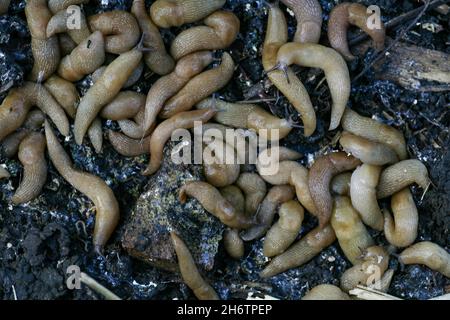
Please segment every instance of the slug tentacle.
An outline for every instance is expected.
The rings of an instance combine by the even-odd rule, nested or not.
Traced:
[[[318,43],[320,38],[321,33],[322,21],[322,9],[320,3],[316,0],[281,0],[281,2],[291,9],[294,13],[295,17],[297,21],[297,29],[294,38],[294,42],[305,43]]]
[[[204,50],[216,50],[228,48],[236,38],[239,31],[240,23],[239,19],[232,12],[222,11],[216,11],[207,17],[204,21],[205,26],[196,26],[183,31],[173,40],[170,51],[172,56],[175,60],[178,60],[184,56],[191,53]]]
[[[73,12],[64,9],[56,13],[49,21],[46,28],[46,33],[47,37],[51,37],[59,33],[67,33],[76,44],[80,44],[83,40],[89,37],[91,33],[87,24],[87,21],[85,17],[81,12],[81,7],[73,5],[70,9],[76,10],[79,13],[77,22],[80,24],[75,27],[69,28],[69,23],[68,19],[73,17]]]
[[[391,202],[391,206],[394,217],[394,219],[387,210],[384,213],[384,232],[387,240],[393,245],[397,247],[406,247],[412,244],[417,237],[419,217],[417,208],[409,188],[405,188],[392,196]]]
[[[348,294],[344,292],[338,287],[333,285],[327,284],[323,284],[312,288],[302,297],[302,300],[351,300]]]
[[[171,232],[171,237],[174,248],[177,255],[180,272],[184,282],[188,287],[192,289],[196,297],[200,300],[220,300],[217,294],[211,286],[202,278],[200,274],[193,258],[188,248],[181,238],[174,232]]]
[[[285,252],[271,260],[270,262],[260,274],[261,278],[267,278],[283,272],[300,266],[308,262],[318,254],[325,248],[332,244],[336,239],[335,233],[330,225],[327,225],[322,228],[318,227],[312,230],[296,243],[293,245]]]
[[[142,140],[138,140],[132,139],[121,133],[112,131],[113,130],[108,130],[108,138],[111,144],[116,151],[120,154],[127,157],[133,157],[138,156],[144,154],[148,154],[149,152],[150,137],[147,137]]]
[[[45,122],[45,131],[49,156],[53,164],[62,177],[76,189],[93,201],[96,209],[96,220],[93,237],[94,246],[96,251],[100,252],[111,236],[117,225],[119,220],[119,206],[113,192],[103,180],[98,177],[91,174],[74,169],[72,162],[69,156],[65,151],[59,142],[49,123]]]
[[[401,161],[384,169],[381,174],[378,186],[377,187],[377,195],[378,199],[385,198],[397,192],[414,183],[415,183],[425,190],[428,188],[431,182],[428,176],[428,171],[425,165],[417,159],[410,159]]]
[[[25,203],[34,199],[40,194],[47,178],[47,164],[45,158],[45,153],[46,143],[44,135],[40,133],[31,133],[20,143],[18,156],[20,161],[24,168],[22,180],[11,200],[15,204]]]
[[[244,192],[245,196],[245,211],[247,215],[251,216],[255,214],[260,204],[264,199],[267,192],[266,184],[262,178],[258,174],[254,173],[242,173],[236,182],[236,185]]]
[[[118,120],[122,120],[134,117],[138,113],[140,109],[144,108],[146,96],[142,94],[132,91],[120,91],[112,101],[102,108],[100,112],[100,116],[105,119],[117,121]]]
[[[345,152],[334,152],[316,159],[309,172],[308,184],[310,192],[316,208],[320,226],[327,224],[330,218],[333,204],[330,189],[330,183],[333,177],[339,173],[352,170],[362,163],[352,156],[348,156]]]
[[[364,5],[357,3],[342,3],[333,8],[330,14],[328,25],[328,36],[331,46],[344,56],[345,60],[352,60],[356,58],[350,51],[347,38],[347,30],[351,24],[360,28],[372,38],[376,50],[381,50],[384,48],[385,34],[385,29],[384,25],[380,20],[380,25],[375,27],[369,27],[369,19],[373,13],[369,13]]]
[[[234,72],[235,65],[231,56],[227,52],[223,53],[221,64],[214,68],[203,72],[194,77],[174,96],[169,99],[162,110],[158,115],[162,118],[168,118],[180,112],[189,110],[196,104],[227,85],[231,78]]]
[[[277,209],[279,205],[283,203],[293,199],[295,195],[293,188],[287,185],[273,186],[269,191],[258,209],[256,217],[256,225],[250,228],[241,234],[242,239],[245,241],[249,241],[261,238],[267,231],[271,226]]]
[[[280,48],[277,54],[277,63],[282,68],[295,64],[303,66],[322,69],[325,74],[332,98],[333,104],[331,110],[331,117],[329,130],[334,130],[339,126],[341,119],[346,107],[350,94],[351,85],[350,82],[350,77],[347,65],[343,58],[334,50],[321,45],[308,43],[287,43]]]

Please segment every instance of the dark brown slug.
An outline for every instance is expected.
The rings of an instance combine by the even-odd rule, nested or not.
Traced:
[[[107,131],[109,141],[115,150],[120,154],[127,157],[133,157],[149,153],[150,137],[147,137],[141,140],[132,139],[121,133],[110,130]]]
[[[63,33],[58,35],[60,51],[61,56],[65,56],[70,54],[77,45],[68,35]]]

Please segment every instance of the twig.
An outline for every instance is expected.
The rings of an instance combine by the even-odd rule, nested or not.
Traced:
[[[108,289],[103,286],[94,279],[90,277],[90,276],[83,272],[81,272],[81,276],[80,281],[96,292],[100,294],[105,297],[106,300],[121,300],[120,298]]]
[[[360,299],[365,300],[403,300],[399,298],[382,292],[374,289],[359,285],[356,288],[349,291],[350,295],[353,295]]]

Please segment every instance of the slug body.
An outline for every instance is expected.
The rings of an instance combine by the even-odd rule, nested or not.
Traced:
[[[331,11],[328,24],[328,36],[331,46],[336,50],[343,55],[346,60],[352,60],[356,58],[350,51],[347,38],[347,31],[350,25],[354,25],[360,28],[372,38],[376,50],[381,50],[384,48],[385,34],[385,28],[380,19],[380,27],[369,28],[369,19],[373,13],[368,13],[367,9],[364,5],[357,3],[342,3],[338,5]]]
[[[333,194],[343,196],[349,196],[350,194],[351,179],[352,173],[350,172],[346,172],[337,175],[332,178],[331,182],[330,187]]]
[[[352,156],[348,156],[345,152],[337,152],[335,153],[331,153],[316,159],[309,172],[309,176],[308,181],[309,189],[317,211],[320,226],[324,226],[329,221],[331,214],[333,204],[330,189],[330,182],[334,176],[342,172],[352,170],[361,164],[360,161]]]
[[[283,253],[270,261],[270,262],[260,274],[261,278],[267,278],[283,272],[290,269],[298,267],[308,262],[324,249],[333,243],[336,239],[335,233],[330,225],[327,225],[322,228],[318,227],[312,230],[296,243]]]
[[[52,75],[44,84],[47,89],[56,100],[64,109],[68,115],[72,118],[74,118],[76,113],[76,107],[80,99],[79,94],[74,84],[56,75]]]
[[[231,185],[238,179],[240,172],[240,161],[238,161],[236,150],[233,147],[221,140],[215,139],[214,141],[210,141],[205,147],[203,151],[203,161],[204,173],[207,181],[214,186],[219,187],[223,187]]]
[[[81,13],[81,8],[77,6],[71,6],[69,11],[64,9],[56,13],[49,21],[47,25],[46,30],[47,37],[51,37],[59,33],[67,33],[75,43],[79,44],[85,39],[89,37],[91,33],[87,24],[86,18],[83,13]],[[69,24],[70,20],[67,19],[73,18],[74,12],[79,12],[80,14],[76,13],[78,17],[77,20],[77,24],[79,21],[79,26],[73,27],[71,29]]]
[[[199,26],[193,27],[181,32],[173,41],[171,45],[171,54],[174,59],[177,60],[186,55],[195,52],[205,50],[216,50],[228,48],[236,38],[239,31],[240,22],[236,15],[231,12],[223,11],[216,11],[207,17],[204,21],[205,26]]]
[[[117,54],[121,54],[127,52],[138,43],[140,35],[140,31],[138,23],[132,14],[128,12],[119,10],[114,10],[90,16],[88,19],[89,25],[92,31],[100,31],[105,37],[105,50],[110,53]]]
[[[376,189],[382,168],[378,166],[363,164],[354,171],[351,178],[350,196],[353,207],[358,211],[364,223],[374,229],[379,231],[383,230],[383,217],[377,199],[377,193]]]
[[[220,191],[208,183],[200,181],[187,182],[180,190],[179,197],[181,203],[185,203],[187,196],[195,197],[207,211],[219,219],[224,224],[232,228],[241,229],[246,229],[253,225],[252,220],[244,215],[242,212],[238,212],[234,206],[221,195]]]
[[[48,0],[48,6],[52,13],[55,14],[60,11],[67,8],[72,5],[78,5],[82,4],[87,3],[90,1],[88,0]]]
[[[215,68],[205,71],[194,77],[174,96],[168,100],[159,115],[162,118],[168,118],[180,112],[189,110],[197,103],[224,87],[225,87],[232,77],[234,71],[235,65],[231,56],[225,52],[222,57],[221,64]]]
[[[159,75],[165,75],[170,73],[174,69],[175,63],[173,59],[166,51],[164,43],[158,29],[150,18],[146,10],[144,0],[134,0],[131,9],[132,14],[134,15],[144,36],[143,45],[147,48],[152,48],[152,51],[144,54],[144,60],[147,66],[154,72]]]
[[[171,118],[164,121],[155,128],[150,140],[150,162],[143,174],[146,175],[151,175],[157,171],[160,167],[163,159],[163,151],[165,144],[172,134],[174,130],[183,128],[188,129],[192,128],[196,122],[200,122],[204,123],[211,119],[214,115],[216,111],[207,109],[208,110],[200,110],[184,112],[178,114]]]
[[[398,130],[387,125],[370,118],[361,116],[356,112],[348,108],[345,111],[341,122],[343,129],[357,136],[376,142],[385,144],[392,148],[396,152],[399,159],[403,160],[408,157],[405,140],[402,133]]]
[[[188,248],[184,242],[175,232],[171,232],[171,236],[173,245],[178,259],[178,263],[181,275],[186,285],[192,290],[196,297],[200,300],[219,300],[218,296],[214,289],[203,279],[199,272],[191,253]]]
[[[103,118],[116,121],[118,120],[122,120],[134,117],[138,113],[140,109],[144,108],[146,96],[142,94],[132,91],[123,91],[118,93],[114,99],[104,107],[103,107],[99,115]]]
[[[10,0],[4,0],[0,2],[0,15],[2,15],[8,12],[9,4],[10,4]]]
[[[75,140],[77,144],[81,145],[85,134],[89,127],[103,107],[115,97],[139,63],[142,57],[142,53],[138,49],[134,49],[122,54],[109,64],[102,75],[86,93],[82,98],[78,107],[75,120],[74,131]]]
[[[265,197],[267,190],[266,184],[262,178],[258,174],[254,173],[242,173],[236,182],[236,185],[244,192],[245,196],[245,211],[247,215],[254,215],[257,211],[258,207]]]
[[[133,157],[138,156],[144,154],[148,154],[149,150],[150,137],[146,137],[146,138],[142,140],[138,140],[132,139],[121,133],[112,131],[113,130],[108,130],[108,138],[111,144],[116,151],[120,154],[127,157]]]
[[[406,247],[412,244],[417,237],[419,217],[417,208],[409,188],[405,188],[392,196],[391,203],[391,207],[393,212],[394,218],[386,210],[384,213],[384,232],[387,240],[393,245],[397,247]]]
[[[377,189],[377,197],[380,199],[387,197],[401,190],[414,182],[426,191],[431,182],[428,176],[428,171],[425,165],[417,159],[410,159],[401,161],[393,165],[388,167],[382,171]]]
[[[244,255],[244,243],[240,237],[239,234],[238,230],[234,229],[226,229],[223,236],[224,245],[225,249],[230,256],[235,259],[241,259]]]
[[[350,77],[347,65],[343,58],[334,50],[318,44],[304,43],[287,43],[280,48],[277,54],[277,62],[283,68],[292,64],[309,67],[322,69],[325,74],[332,98],[333,102],[331,110],[331,118],[329,130],[335,130],[339,125],[350,95],[351,84],[350,83]]]
[[[281,0],[281,2],[291,9],[294,13],[295,17],[297,21],[297,29],[294,38],[294,42],[305,43],[318,43],[320,38],[321,33],[322,21],[322,9],[319,2],[316,0]]]
[[[263,50],[262,59],[263,67],[270,80],[274,85],[289,101],[300,114],[304,127],[304,135],[308,137],[313,134],[316,128],[316,115],[308,93],[306,89],[299,79],[291,69],[287,67],[285,71],[290,81],[287,82],[283,71],[274,69],[277,65],[277,55],[279,48],[287,42],[288,38],[287,23],[283,13],[279,8],[277,4],[270,4],[269,15]]]
[[[20,161],[24,168],[22,180],[12,199],[13,204],[17,204],[24,203],[32,200],[40,194],[47,178],[47,164],[45,158],[46,141],[44,136],[40,133],[31,133],[20,143],[18,156]]]
[[[346,197],[335,197],[334,202],[333,211],[331,219],[331,224],[336,234],[339,244],[345,255],[353,265],[355,265],[360,262],[360,257],[363,252],[361,251],[375,244],[374,242],[360,218],[357,211],[352,206],[350,198]]]
[[[434,243],[427,241],[422,241],[424,242],[419,242],[409,247],[402,252],[399,257],[400,262],[407,265],[412,264],[420,264],[425,265],[431,269],[437,271],[441,273],[448,278],[450,278],[450,255],[445,249]]]
[[[2,166],[0,164],[0,179],[5,179],[6,177],[6,179],[10,177],[10,173]]]
[[[280,254],[286,250],[295,240],[298,235],[301,228],[304,217],[304,210],[300,204],[295,200],[291,200],[281,204],[279,211],[279,219],[268,231],[265,238],[263,248],[264,255],[267,257],[272,257]]]
[[[45,131],[49,156],[53,164],[62,177],[76,189],[93,201],[96,209],[96,220],[93,237],[93,241],[96,251],[100,252],[114,231],[119,221],[119,206],[113,192],[103,180],[98,177],[88,173],[79,171],[74,168],[71,160],[59,142],[48,122],[45,122]]]
[[[312,288],[303,296],[302,300],[351,300],[351,298],[344,292],[339,288],[333,285],[326,284],[322,284]]]
[[[8,94],[0,106],[0,142],[9,134],[21,126],[24,122],[31,107],[36,106],[42,111],[49,116],[58,128],[61,133],[66,136],[69,134],[69,123],[66,114],[62,108],[44,86],[42,85],[26,81],[22,87],[12,89]]]
[[[210,0],[206,1],[194,0],[157,0],[152,5],[150,9],[151,18],[156,25],[163,28],[168,28],[198,21],[204,18],[213,12],[221,8],[225,4],[226,0]]]
[[[293,188],[287,185],[282,185],[280,186],[275,186],[270,189],[260,206],[256,215],[257,221],[256,225],[245,231],[241,236],[244,241],[249,241],[254,240],[260,238],[265,235],[267,231],[271,226],[277,209],[279,205],[283,203],[293,199],[295,195]]]
[[[58,35],[59,43],[60,50],[61,56],[65,56],[70,54],[77,45],[72,39],[70,36],[64,33]]]
[[[345,151],[350,154],[359,159],[366,164],[382,166],[382,165],[395,163],[399,161],[395,151],[385,144],[371,141],[361,137],[352,134],[348,132],[344,131],[342,133],[339,141]]]

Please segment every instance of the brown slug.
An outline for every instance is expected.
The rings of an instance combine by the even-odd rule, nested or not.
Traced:
[[[224,49],[230,46],[236,38],[239,32],[240,22],[236,15],[231,12],[225,11],[217,11],[206,17],[203,23],[205,24],[201,26],[195,26],[185,30],[178,34],[176,38],[172,42],[170,51],[173,58],[177,60],[191,53],[204,50],[215,50]]]
[[[244,192],[245,196],[245,213],[250,216],[254,215],[257,211],[261,203],[264,199],[267,192],[266,184],[262,178],[258,174],[254,173],[249,173],[245,172],[241,174],[235,184]]]
[[[278,3],[270,4],[269,15],[262,56],[262,61],[264,69],[269,79],[274,85],[289,101],[292,105],[300,114],[304,127],[304,135],[308,137],[312,135],[316,128],[316,115],[308,93],[306,89],[300,80],[290,68],[285,68],[284,71],[274,69],[277,64],[277,55],[279,48],[287,42],[288,38],[287,23],[283,13],[279,8]],[[290,81],[286,81],[285,73]]]
[[[123,84],[122,88],[125,89],[130,87],[134,85],[139,80],[143,73],[144,69],[144,65],[142,61],[141,61],[129,77],[127,81]],[[91,78],[94,84],[99,78],[100,78],[108,66],[104,65],[97,69],[91,74]],[[110,61],[108,61],[108,65]],[[113,58],[114,60],[114,55]]]
[[[450,255],[445,249],[438,245],[434,243],[427,241],[423,241],[415,244],[407,248],[401,252],[399,257],[399,261],[405,265],[414,264],[421,264],[426,266],[433,270],[439,272],[445,276],[445,277],[450,278]]]
[[[6,178],[6,179],[10,177],[10,173],[7,170],[3,165],[0,165],[0,180]]]
[[[242,239],[241,239],[239,235],[239,231],[237,229],[233,229],[228,228],[224,232],[223,238],[225,250],[232,258],[237,260],[241,259],[244,255],[244,243]]]
[[[219,189],[220,192],[223,197],[239,212],[245,212],[245,199],[244,195],[240,189],[240,188],[234,185],[229,185]]]
[[[132,91],[122,91],[117,94],[113,100],[102,108],[99,114],[102,118],[110,120],[122,120],[134,117],[140,109],[144,108],[146,96],[143,94]]]
[[[9,6],[10,2],[10,0],[2,0],[0,3],[0,15],[6,14],[8,11]]]
[[[349,198],[344,196],[336,196],[334,200],[333,210],[331,218],[331,224],[338,240],[340,247],[349,261],[354,265],[355,265],[361,262],[360,258],[362,251],[374,245],[374,241],[368,232],[357,212],[353,207]]]
[[[48,6],[52,13],[55,14],[60,11],[67,8],[72,5],[77,5],[84,4],[89,2],[89,0],[48,0]]]
[[[61,56],[63,57],[69,55],[77,45],[68,35],[63,33],[58,35],[60,51]]]
[[[304,217],[304,208],[295,200],[291,200],[281,204],[279,211],[279,219],[268,231],[265,237],[263,247],[263,252],[266,257],[271,257],[276,256],[282,253],[294,242],[300,231]]]
[[[383,230],[383,216],[378,204],[376,187],[377,187],[382,168],[381,167],[367,164],[363,164],[354,171],[351,177],[350,196],[353,207],[358,211],[364,223],[374,229],[379,231]]]
[[[407,247],[414,243],[415,239],[417,238],[419,217],[418,215],[418,211],[411,193],[408,187],[394,194],[391,199],[391,206],[393,214],[393,218],[388,210],[384,211],[384,234],[389,243],[397,247]]]
[[[316,208],[320,226],[323,226],[328,223],[331,215],[333,203],[330,190],[330,183],[333,177],[339,173],[352,170],[362,163],[352,156],[347,155],[345,152],[335,152],[317,158],[314,163],[310,168],[308,182],[310,193]]]
[[[80,13],[76,22],[80,24],[75,28],[69,25],[68,19],[73,18],[73,12],[64,9],[56,13],[49,21],[46,27],[46,33],[47,37],[51,37],[59,33],[67,33],[76,44],[80,44],[84,40],[89,37],[91,33],[88,26],[87,21],[79,6],[71,6],[71,10],[75,10]]]
[[[72,118],[74,118],[76,113],[76,107],[80,99],[79,94],[74,84],[56,75],[53,75],[47,79],[44,85],[51,94],[55,99],[64,109],[68,115]]]
[[[23,166],[24,170],[23,173],[23,177],[11,200],[15,204],[25,203],[34,199],[40,194],[47,178],[47,163],[45,159],[46,140],[43,134],[35,132],[32,132],[25,137],[20,144],[18,154],[19,160]]]
[[[355,135],[366,139],[372,141],[385,144],[392,148],[396,152],[399,159],[403,160],[408,157],[405,140],[402,133],[398,130],[394,128],[370,118],[361,116],[356,112],[348,108],[347,107],[341,121],[343,129]]]
[[[385,198],[397,192],[414,183],[415,183],[425,190],[429,187],[431,181],[428,176],[428,171],[425,165],[420,161],[416,159],[410,159],[401,161],[384,169],[381,174],[377,188],[377,195],[378,199]]]
[[[312,259],[324,249],[333,243],[336,239],[335,233],[330,225],[327,225],[322,228],[318,227],[312,230],[296,243],[283,253],[273,258],[260,274],[261,278],[268,278],[293,268],[299,267]]]
[[[271,226],[278,207],[283,203],[293,199],[296,196],[292,187],[287,185],[280,185],[278,186],[273,186],[268,192],[259,207],[256,216],[256,225],[246,230],[241,234],[241,238],[245,241],[251,241],[263,237]]]
[[[180,203],[185,203],[188,196],[193,197],[198,200],[204,209],[220,220],[223,224],[236,229],[247,229],[253,225],[252,219],[244,215],[243,212],[238,212],[234,206],[221,195],[220,191],[208,183],[200,181],[189,181],[180,189],[179,196]]]
[[[334,7],[330,14],[328,24],[328,36],[331,46],[336,50],[343,55],[346,60],[352,60],[356,58],[350,51],[347,38],[347,30],[351,24],[352,25],[356,26],[368,34],[373,41],[375,49],[379,51],[384,48],[385,36],[385,28],[380,19],[380,27],[369,27],[369,19],[372,15],[363,4],[355,3],[351,3],[343,2]]]
[[[72,162],[69,156],[65,151],[59,142],[49,123],[46,120],[45,127],[45,131],[49,156],[53,164],[62,177],[76,189],[87,196],[94,203],[96,210],[96,220],[93,237],[93,242],[96,252],[100,252],[114,231],[119,221],[119,206],[113,192],[103,180],[98,177],[91,174],[74,169]]]
[[[144,34],[143,43],[144,47],[152,48],[151,52],[144,53],[144,60],[149,69],[159,75],[166,75],[173,71],[175,64],[174,60],[167,52],[163,41],[158,29],[150,18],[145,7],[145,0],[134,0],[131,8],[131,12],[135,17],[143,34]]]
[[[346,196],[350,196],[350,189],[352,172],[344,172],[333,177],[331,181],[330,186],[331,192],[335,195]]]
[[[287,43],[278,50],[277,57],[277,65],[280,69],[284,69],[292,64],[309,67],[323,69],[330,91],[333,103],[331,109],[331,117],[329,130],[334,130],[339,126],[341,119],[346,107],[350,94],[351,86],[350,81],[350,77],[347,65],[343,58],[334,50],[318,44],[304,43]],[[289,81],[290,79],[285,80]]]
[[[170,233],[172,241],[178,260],[178,264],[181,275],[185,283],[193,292],[196,297],[200,300],[219,300],[218,296],[214,289],[203,279],[199,272],[191,253],[188,248],[184,242],[174,231]]]
[[[101,121],[97,116],[93,121],[88,129],[87,133],[92,145],[93,146],[96,153],[101,153],[103,144],[103,136],[102,123]]]
[[[100,31],[105,37],[105,51],[114,54],[121,54],[131,50],[138,42],[141,34],[139,26],[134,16],[130,12],[119,10],[114,10],[97,14],[89,17],[88,20],[89,25],[92,31]]]
[[[301,300],[351,300],[348,294],[344,292],[338,287],[333,285],[327,284],[321,284],[323,285],[318,285],[312,288],[303,296]]]
[[[120,154],[127,157],[133,157],[138,156],[144,154],[148,154],[149,151],[150,137],[147,137],[142,140],[138,140],[132,139],[121,133],[110,130],[107,131],[109,141],[115,150]]]
[[[219,9],[225,4],[226,0],[210,0],[206,1],[196,0],[157,0],[150,7],[151,20],[158,26],[162,28],[177,27],[181,25],[198,21]]]

